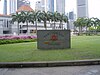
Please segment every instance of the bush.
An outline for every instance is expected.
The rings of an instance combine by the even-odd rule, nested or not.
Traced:
[[[8,44],[17,43],[30,42],[34,42],[38,40],[36,39],[13,39],[9,40],[0,40],[0,45],[4,44]]]
[[[3,44],[9,44],[16,43],[29,42],[34,42],[38,39],[37,38],[36,36],[0,36],[0,45]]]
[[[97,26],[97,32],[100,32],[100,26]]]

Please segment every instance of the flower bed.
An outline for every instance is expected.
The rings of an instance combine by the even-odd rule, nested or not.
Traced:
[[[29,42],[35,42],[37,40],[37,36],[29,36],[23,35],[25,36],[0,36],[0,45],[3,44],[7,44],[16,43]]]

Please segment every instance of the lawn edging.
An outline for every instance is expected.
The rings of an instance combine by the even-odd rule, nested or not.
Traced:
[[[33,67],[31,68],[36,67],[53,67],[66,66],[80,66],[93,65],[100,65],[100,59],[90,59],[88,60],[78,60],[64,61],[49,61],[35,62],[0,62],[0,68],[24,68]]]

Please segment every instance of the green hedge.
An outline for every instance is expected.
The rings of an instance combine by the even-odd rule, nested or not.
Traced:
[[[36,39],[13,39],[9,40],[0,40],[0,45],[4,44],[8,44],[17,43],[30,42],[34,42],[38,40]]]

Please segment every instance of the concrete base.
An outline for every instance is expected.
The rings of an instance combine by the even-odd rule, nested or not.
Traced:
[[[0,62],[0,68],[21,68],[34,67],[52,67],[65,66],[79,66],[92,65],[100,65],[100,59],[93,59],[91,60],[82,60],[68,61],[51,61],[37,62]]]

